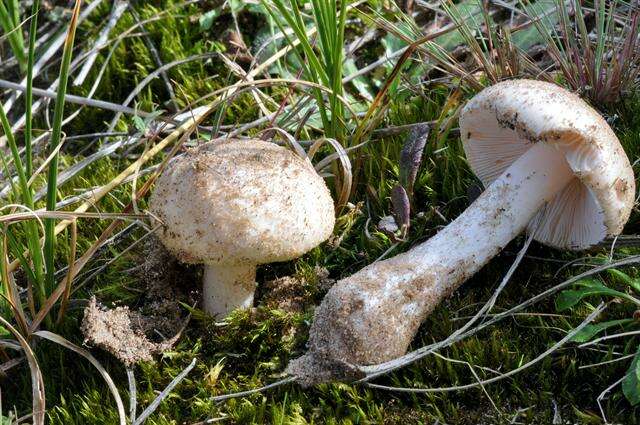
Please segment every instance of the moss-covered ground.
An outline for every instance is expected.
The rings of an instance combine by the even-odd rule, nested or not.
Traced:
[[[582,423],[601,423],[597,395],[626,373],[630,360],[583,368],[633,351],[638,338],[617,340],[588,350],[570,342],[539,363],[510,378],[485,387],[453,392],[412,395],[381,391],[360,385],[334,384],[303,389],[291,383],[266,392],[220,402],[211,401],[212,396],[255,388],[277,380],[289,360],[303,353],[314,305],[320,303],[323,293],[313,271],[316,266],[325,267],[335,279],[349,275],[380,256],[395,243],[374,227],[380,218],[391,213],[390,191],[398,180],[399,154],[407,134],[379,137],[375,132],[366,145],[357,149],[358,167],[351,207],[343,210],[336,229],[340,242],[325,243],[297,261],[260,267],[258,282],[288,275],[305,276],[305,312],[269,310],[257,298],[255,310],[236,312],[223,327],[197,311],[176,346],[153,361],[134,366],[140,410],[196,357],[196,367],[148,419],[149,424],[241,423],[272,424],[438,423],[459,424],[498,423]],[[408,237],[388,254],[393,255],[432,235],[468,205],[479,184],[466,163],[451,114],[472,92],[456,90],[455,85],[428,81],[418,85],[400,79],[378,129],[435,120],[415,186],[415,208]],[[598,301],[596,296],[568,311],[557,312],[552,296],[516,315],[401,370],[375,381],[379,383],[407,387],[442,387],[460,385],[491,376],[517,368],[542,353],[583,320]],[[211,52],[229,51],[222,35],[235,26],[228,6],[205,0],[186,7],[172,0],[133,3],[141,19],[159,17],[108,48],[114,48],[94,97],[119,104],[142,79],[157,68],[142,34],[157,46],[163,63]],[[35,351],[44,375],[49,423],[54,424],[116,424],[118,419],[113,399],[98,372],[84,359],[52,343],[40,341]],[[129,271],[145,260],[144,245],[122,252],[145,232],[139,227],[94,257],[92,267],[117,259],[72,296],[78,302],[59,332],[78,345],[83,341],[79,331],[83,302],[94,295],[106,305],[136,305],[140,300],[140,276]],[[503,311],[583,271],[610,253],[607,247],[579,253],[558,252],[534,242],[493,309]],[[446,338],[489,298],[518,253],[524,238],[518,238],[443,304],[425,321],[413,343],[414,348]],[[237,79],[218,57],[191,61],[167,70],[179,109]],[[60,188],[60,198],[76,194],[78,189],[104,185],[146,148],[140,144],[128,152],[118,152],[91,165]],[[605,109],[633,164],[640,158],[640,102],[630,94],[619,104]],[[31,382],[24,364],[0,379],[3,409],[26,413],[31,409]],[[601,403],[609,421],[632,424],[640,422],[640,411],[626,400],[618,386]],[[76,119],[64,128],[69,136],[103,131],[114,113],[94,108],[84,108]],[[163,79],[158,78],[141,91],[133,106],[147,111],[173,108]],[[254,99],[245,93],[225,108],[221,124],[248,123],[260,116]],[[248,9],[236,13],[246,44],[252,46],[262,37],[267,18]],[[90,349],[114,379],[126,404],[129,391],[124,367],[110,355],[95,348]],[[102,212],[117,212],[132,199],[130,182],[115,189],[95,207]],[[89,247],[109,223],[97,220],[80,220],[78,252]],[[103,138],[87,149],[88,138],[65,145],[62,169],[80,160],[84,153],[109,142]],[[107,1],[90,20],[82,24],[80,43],[95,36],[94,26],[110,13]],[[632,317],[634,307],[626,302],[611,305],[598,321]],[[377,59],[385,43],[371,42],[356,54],[360,66]],[[381,68],[362,81],[374,94],[390,68]],[[118,36],[136,23],[132,15],[126,12],[111,36]],[[118,131],[136,132],[136,121],[126,116],[115,125]],[[640,216],[634,212],[624,233],[635,234],[640,227]],[[615,248],[616,258],[640,253],[638,247]],[[60,237],[60,264],[66,260],[68,235]],[[267,89],[275,99],[282,100],[288,92],[280,86]],[[88,80],[96,77],[107,56],[101,54]],[[88,94],[90,83],[72,90],[75,95]],[[350,23],[352,34],[363,34],[357,23]],[[354,98],[367,104],[351,86]],[[624,271],[636,277],[635,267]],[[615,286],[606,275],[601,278]],[[145,198],[138,205],[145,209]]]

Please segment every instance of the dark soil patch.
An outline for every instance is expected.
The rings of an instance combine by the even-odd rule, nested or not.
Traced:
[[[270,309],[277,309],[293,313],[300,313],[305,311],[309,306],[314,297],[310,297],[310,293],[316,291],[324,293],[335,283],[335,280],[330,278],[327,268],[316,267],[314,271],[314,276],[311,283],[307,277],[299,276],[286,276],[267,281],[262,286],[259,291],[262,295],[260,303]]]

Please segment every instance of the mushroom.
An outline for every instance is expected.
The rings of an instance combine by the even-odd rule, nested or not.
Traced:
[[[470,166],[487,188],[461,215],[429,240],[400,255],[370,265],[351,276],[339,281],[332,287],[315,313],[306,355],[289,363],[288,372],[299,377],[299,382],[309,385],[328,379],[339,379],[331,370],[347,370],[344,365],[370,365],[384,362],[404,354],[422,321],[443,300],[534,222],[538,224],[534,236],[538,241],[559,249],[583,249],[599,242],[608,235],[619,235],[628,218],[634,201],[635,185],[633,172],[628,159],[613,131],[599,114],[577,96],[551,83],[526,80],[514,80],[499,83],[482,91],[468,102],[460,114],[461,139]]]
[[[255,278],[257,265],[294,259],[307,252],[328,238],[333,230],[335,218],[332,198],[322,178],[317,174],[309,161],[278,145],[258,140],[236,140],[228,139],[204,143],[175,159],[159,178],[150,201],[150,210],[163,224],[159,237],[168,250],[182,262],[205,265],[203,284],[203,309],[213,315],[225,317],[232,309],[252,307],[256,283]]]

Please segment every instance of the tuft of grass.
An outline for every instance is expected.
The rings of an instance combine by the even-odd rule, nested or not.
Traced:
[[[623,96],[632,93],[637,86],[637,82],[640,71],[640,49],[637,42],[640,28],[640,9],[637,5],[617,0],[608,2],[601,0],[594,1],[594,8],[587,17],[587,10],[580,0],[570,0],[568,9],[562,0],[555,0],[559,16],[559,28],[549,24],[548,19],[536,20],[536,26],[544,39],[549,53],[569,86],[589,99],[596,105],[609,106],[620,101]],[[588,20],[594,20],[591,29]]]
[[[106,381],[118,404],[118,415],[124,425],[122,403],[112,380],[104,369],[91,354],[57,334],[41,329],[41,324],[53,329],[52,315],[56,304],[60,301],[60,308],[58,312],[58,324],[62,321],[70,292],[70,284],[74,273],[77,232],[74,217],[71,224],[71,254],[69,258],[69,270],[59,285],[55,286],[56,232],[53,212],[56,210],[58,161],[60,155],[61,131],[64,116],[65,94],[77,24],[82,0],[76,0],[65,40],[59,78],[60,83],[53,120],[53,129],[50,136],[51,148],[42,168],[49,166],[47,193],[47,211],[36,211],[34,180],[37,176],[33,171],[33,156],[26,156],[26,165],[23,160],[4,107],[0,103],[0,123],[10,151],[13,169],[3,153],[1,157],[5,176],[12,180],[13,170],[17,174],[17,184],[13,184],[13,193],[19,195],[21,204],[13,203],[4,206],[1,218],[3,232],[0,241],[0,281],[2,285],[0,292],[2,298],[0,306],[0,331],[4,337],[13,338],[18,344],[30,371],[32,394],[32,417],[34,425],[43,425],[45,420],[45,389],[43,375],[32,346],[36,339],[49,340],[81,355],[93,364]],[[26,310],[14,272],[19,267],[26,277],[27,299]],[[28,85],[32,86],[35,37],[30,35]],[[16,210],[28,212],[23,218],[12,219]],[[35,2],[33,20],[37,15],[39,5]],[[18,14],[17,1],[12,12]],[[16,259],[14,263],[10,263],[10,254]],[[41,246],[41,235],[44,239],[44,250]],[[28,102],[27,109],[32,108]]]
[[[346,133],[347,123],[344,113],[344,108],[340,98],[343,94],[343,86],[342,82],[343,72],[344,47],[345,41],[344,37],[348,4],[348,1],[326,0],[310,0],[311,12],[315,26],[316,34],[309,37],[309,27],[297,1],[290,0],[286,4],[284,0],[263,0],[263,5],[271,15],[295,53],[305,78],[310,81],[323,85],[330,90],[328,107],[320,90],[314,88],[314,93],[317,105],[320,110],[324,131],[327,137],[337,139],[342,142]],[[288,34],[288,28],[292,31],[295,39],[291,38]]]

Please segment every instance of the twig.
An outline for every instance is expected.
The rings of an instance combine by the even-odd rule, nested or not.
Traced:
[[[141,414],[134,422],[133,420],[133,425],[139,425],[143,424],[154,411],[158,408],[161,403],[180,382],[182,382],[195,366],[197,361],[198,360],[194,358],[188,367],[183,370],[180,374],[173,379],[169,384],[160,394]]]
[[[83,84],[98,56],[99,50],[102,46],[106,45],[110,33],[117,24],[128,6],[128,2],[123,0],[115,0],[112,11],[107,22],[98,36],[93,45],[99,48],[93,48],[91,54],[87,57],[83,66],[73,82],[73,86],[78,86]]]
[[[579,365],[578,369],[585,369],[604,365],[614,363],[628,359],[633,357],[637,354],[634,353],[630,354],[619,357],[609,360],[591,364],[580,366]]]
[[[137,390],[134,372],[130,367],[127,367],[126,370],[127,377],[130,397],[130,422],[134,423],[136,419],[137,403]]]
[[[209,400],[216,402],[222,401],[234,398],[238,398],[253,394],[258,393],[280,386],[296,381],[296,377],[291,376],[275,382],[271,384],[258,388],[250,390],[218,396],[214,396]]]
[[[594,339],[594,340],[582,344],[578,347],[583,348],[589,346],[594,345],[602,341],[627,336],[640,335],[640,331],[628,331],[630,332],[625,332],[616,334],[608,335]]]
[[[124,132],[99,132],[93,133],[82,134],[71,136],[67,136],[66,140],[68,141],[82,139],[90,138],[94,138],[119,137],[126,136],[130,133]]]
[[[417,388],[395,387],[369,383],[367,381],[366,385],[372,388],[401,392],[414,393],[425,393],[448,392],[464,390],[493,383],[512,376],[537,363],[555,351],[571,339],[577,334],[588,324],[594,320],[605,308],[605,304],[601,302],[596,309],[583,320],[580,324],[554,345],[532,360],[519,367],[501,375],[476,383],[450,387],[428,388]]]
[[[606,417],[604,410],[601,403],[605,396],[614,388],[622,382],[623,382],[626,377],[626,375],[616,381],[600,393],[596,400],[602,417],[605,424],[609,424],[609,422]],[[634,371],[632,371],[628,373],[634,373]]]

